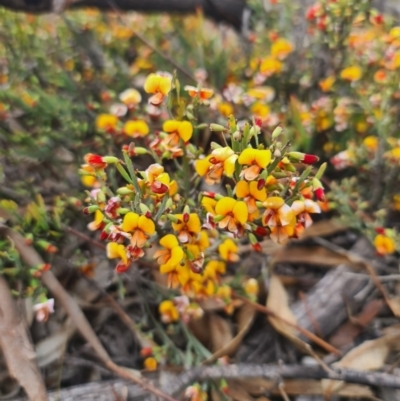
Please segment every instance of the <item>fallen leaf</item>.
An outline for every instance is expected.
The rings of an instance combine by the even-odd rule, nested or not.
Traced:
[[[209,324],[210,334],[211,348],[212,352],[216,352],[223,348],[230,343],[233,337],[232,327],[231,326],[227,319],[225,319],[215,314],[211,314],[209,317]]]
[[[335,363],[331,366],[358,370],[363,371],[367,371],[380,369],[383,365],[389,353],[393,348],[398,347],[398,343],[400,338],[400,330],[397,330],[392,333],[386,335],[378,339],[366,341],[360,345],[354,348],[348,353],[338,362]],[[344,381],[336,381],[325,379],[321,381],[324,392],[324,395],[328,398],[344,386]]]
[[[255,401],[255,400],[242,386],[238,384],[234,381],[228,381],[228,394],[233,400],[238,401]]]
[[[389,306],[393,313],[396,317],[400,317],[400,297],[394,297],[390,299],[388,299],[386,300]]]
[[[336,220],[331,219],[329,220],[324,220],[314,223],[303,232],[301,239],[316,237],[321,237],[328,236],[334,234],[338,232],[347,230],[348,228]]]
[[[212,356],[203,361],[203,364],[207,364],[211,363],[215,361],[221,357],[226,355],[230,355],[234,353],[240,345],[244,337],[247,333],[251,326],[254,320],[256,313],[255,309],[251,305],[245,304],[239,309],[237,317],[238,327],[238,331],[237,335],[233,338],[221,348],[215,352]]]

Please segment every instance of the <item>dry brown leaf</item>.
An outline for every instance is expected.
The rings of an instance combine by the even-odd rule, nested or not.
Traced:
[[[210,333],[211,349],[213,353],[221,349],[231,342],[233,335],[232,327],[231,326],[227,319],[225,319],[215,314],[211,314],[209,317],[209,325]]]
[[[197,319],[191,319],[188,324],[188,326],[191,332],[202,344],[207,345],[210,341],[210,337],[209,322],[208,315],[206,312],[201,318]]]
[[[279,317],[293,324],[297,324],[296,318],[289,307],[289,299],[287,293],[278,276],[273,274],[270,279],[269,291],[266,306],[275,314]],[[306,349],[304,342],[298,338],[298,331],[292,326],[276,317],[269,315],[268,319],[271,324],[278,332],[286,337],[296,345],[302,349]]]
[[[354,348],[348,353],[338,362],[331,366],[358,370],[363,371],[376,370],[382,367],[390,351],[397,346],[400,338],[400,330],[399,330],[374,340],[369,340]],[[339,389],[343,387],[344,382],[325,379],[322,382],[322,386],[326,397],[328,397],[332,394],[336,393]]]
[[[334,234],[338,232],[346,230],[348,228],[336,220],[332,219],[330,220],[324,220],[314,223],[303,232],[301,239],[316,237],[322,237]]]
[[[256,312],[254,308],[251,305],[245,304],[239,309],[238,316],[238,331],[237,335],[233,338],[221,348],[203,362],[203,364],[211,363],[223,356],[233,354],[237,349],[250,328],[253,322]]]
[[[238,401],[255,401],[255,399],[240,385],[237,382],[233,381],[228,381],[228,394],[233,400]]]
[[[323,392],[322,386],[320,380],[304,379],[285,379],[285,390],[288,395],[321,395]],[[269,392],[273,395],[280,395],[280,391],[277,387],[277,382],[271,379],[255,378],[256,379],[234,380],[252,396],[256,397],[265,393],[265,392]],[[344,397],[356,397],[370,399],[374,399],[374,395],[367,385],[346,384],[337,394]]]
[[[356,263],[351,261],[345,256],[321,246],[303,246],[298,245],[294,246],[290,246],[282,249],[274,254],[274,259],[275,263],[281,262],[290,263],[304,263],[326,267],[334,266],[335,267],[341,264],[346,264],[358,270],[362,267],[360,263]]]
[[[400,297],[395,297],[387,300],[388,305],[396,317],[400,317]]]

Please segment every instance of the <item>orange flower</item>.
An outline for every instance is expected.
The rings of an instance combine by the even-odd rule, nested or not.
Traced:
[[[350,81],[357,81],[361,78],[362,74],[362,71],[360,67],[358,66],[351,66],[346,68],[341,71],[340,76],[341,78]]]
[[[218,226],[220,229],[227,230],[237,235],[241,234],[243,230],[243,225],[247,222],[248,218],[248,211],[246,203],[242,201],[238,201],[232,198],[228,197],[224,197],[217,202],[215,209],[218,219]]]
[[[213,91],[212,89],[204,88],[197,88],[192,86],[188,86],[188,85],[184,87],[185,91],[188,91],[189,95],[189,96],[193,98],[197,96],[202,100],[206,100],[212,97],[214,92]]]
[[[395,241],[391,238],[383,234],[379,234],[375,237],[374,241],[374,245],[378,254],[383,256],[394,253],[396,249],[395,245]]]

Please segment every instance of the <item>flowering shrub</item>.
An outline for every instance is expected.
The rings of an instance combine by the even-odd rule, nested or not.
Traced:
[[[160,108],[168,95],[180,100],[178,118],[162,121],[160,132],[151,127],[151,121],[135,120],[135,115],[141,112],[135,107],[125,117],[125,121],[116,121],[111,133],[121,135],[128,141],[133,136],[136,140],[122,145],[122,159],[111,155],[87,154],[81,172],[85,184],[95,186],[88,194],[88,205],[84,211],[95,214],[89,229],[100,231],[100,238],[107,242],[107,256],[116,260],[116,272],[121,273],[128,271],[135,262],[150,256],[148,250],[154,248],[151,258],[157,262],[160,272],[166,275],[169,288],[180,288],[181,292],[191,298],[215,296],[223,298],[228,307],[231,302],[230,288],[221,284],[221,277],[225,272],[227,262],[237,262],[240,242],[249,241],[256,251],[261,251],[259,240],[269,238],[278,243],[286,243],[289,238],[298,238],[306,227],[313,223],[309,214],[320,213],[319,201],[324,201],[324,191],[320,180],[326,165],[314,173],[311,165],[319,161],[317,156],[289,150],[291,145],[280,141],[283,128],[277,127],[273,132],[262,135],[260,119],[256,118],[240,125],[231,114],[226,125],[211,123],[208,127],[219,142],[212,142],[208,155],[190,139],[205,126],[197,124],[199,114],[209,103],[213,91],[200,87],[184,87],[190,96],[183,99],[178,79],[165,73],[148,75],[144,85],[145,91],[150,94],[149,103]],[[161,321],[171,323],[178,319],[179,311],[170,300],[160,304]],[[145,135],[132,135],[125,127],[139,123],[147,127]],[[145,169],[138,168],[144,155],[152,157]],[[243,287],[254,297],[254,283],[248,283]],[[120,174],[110,182],[110,175],[113,168]],[[99,129],[111,129],[98,125]],[[175,109],[170,109],[171,116]]]

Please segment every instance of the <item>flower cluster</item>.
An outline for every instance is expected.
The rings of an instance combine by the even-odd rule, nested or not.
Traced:
[[[199,111],[210,104],[213,93],[199,84],[199,88],[185,87],[187,95],[180,119],[168,119],[161,123],[162,131],[152,130],[150,121],[145,135],[134,135],[135,142],[122,144],[122,158],[87,153],[81,172],[84,184],[94,186],[88,193],[88,204],[85,213],[94,213],[94,219],[89,225],[90,230],[100,230],[100,238],[107,242],[107,257],[116,260],[116,272],[127,272],[134,262],[151,257],[159,266],[159,271],[166,276],[166,284],[171,288],[179,288],[183,294],[196,299],[213,296],[223,300],[230,312],[234,304],[230,287],[222,284],[221,278],[228,264],[239,261],[239,245],[248,240],[256,251],[261,251],[260,240],[268,238],[283,245],[291,238],[299,238],[304,230],[312,224],[311,214],[321,212],[318,201],[324,201],[325,194],[320,180],[326,165],[315,171],[311,165],[319,161],[317,156],[289,150],[289,143],[281,142],[283,130],[279,125],[273,132],[264,134],[257,119],[240,125],[231,114],[225,125],[213,123],[207,127],[197,123]],[[150,94],[149,103],[160,110],[161,116],[165,98],[174,90],[176,98],[181,96],[179,81],[165,74],[149,74],[143,88]],[[200,312],[187,304],[181,311],[171,300],[160,305],[161,320],[167,323],[175,321],[179,315],[198,316]],[[212,142],[208,155],[191,140],[192,136],[205,128],[211,129],[218,141]],[[139,105],[133,91],[120,97],[126,102],[132,116]],[[116,188],[111,188],[109,177],[112,165],[119,174],[123,184]],[[256,295],[257,283],[247,282],[243,287],[253,299]],[[119,117],[112,127],[99,127],[114,136],[120,123]],[[143,170],[139,166],[150,157],[154,159]],[[283,57],[282,49],[273,51],[277,58]],[[133,118],[122,126],[136,123]],[[169,159],[175,161],[172,166],[168,164]],[[155,248],[150,257],[149,248]]]

